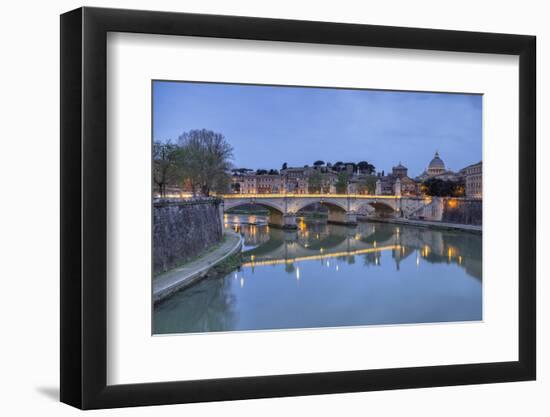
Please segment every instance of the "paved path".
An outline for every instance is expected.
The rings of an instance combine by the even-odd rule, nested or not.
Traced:
[[[456,230],[461,230],[482,233],[482,226],[472,225],[468,225],[452,223],[444,222],[433,221],[419,220],[396,218],[388,218],[390,219],[364,217],[365,220],[370,221],[375,221],[389,223],[408,225],[449,229]]]
[[[199,258],[180,267],[176,268],[158,276],[153,279],[153,301],[156,303],[183,288],[188,286],[204,277],[210,269],[232,255],[240,251],[242,244],[242,237],[238,234],[230,230],[224,230],[225,241],[214,250],[208,252]]]

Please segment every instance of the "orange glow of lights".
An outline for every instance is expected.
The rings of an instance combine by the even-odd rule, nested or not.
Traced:
[[[286,194],[276,193],[272,194],[266,193],[251,193],[249,194],[220,194],[219,197],[223,199],[241,199],[274,198],[286,198],[290,197],[305,198],[345,198],[368,199],[374,199],[378,200],[385,199],[391,199],[396,200],[401,199],[401,196],[387,195],[378,195],[356,194],[300,194],[290,193]]]
[[[302,261],[319,260],[338,257],[360,255],[370,253],[375,253],[392,250],[399,250],[402,245],[390,245],[377,248],[362,249],[348,252],[339,252],[322,255],[312,255],[287,259],[277,259],[252,262],[245,262],[240,266],[247,267],[254,267],[270,265],[289,264]]]
[[[421,255],[424,257],[425,257],[429,256],[430,250],[429,246],[425,245],[422,249]]]
[[[448,206],[453,209],[457,207],[458,207],[458,200],[454,199],[450,199],[449,201],[448,199]]]

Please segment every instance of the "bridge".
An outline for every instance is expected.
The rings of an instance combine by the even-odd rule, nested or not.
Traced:
[[[297,229],[296,216],[299,211],[313,204],[320,204],[328,208],[328,222],[347,225],[357,225],[357,215],[369,215],[378,214],[387,217],[407,217],[411,214],[420,210],[431,204],[431,200],[415,197],[372,195],[330,194],[227,194],[222,196],[224,212],[243,206],[252,204],[264,207],[269,211],[269,223],[286,229]]]

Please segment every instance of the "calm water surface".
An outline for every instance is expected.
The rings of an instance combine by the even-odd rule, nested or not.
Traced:
[[[445,231],[380,223],[360,223],[356,228],[301,221],[298,231],[284,231],[267,226],[264,218],[257,216],[227,216],[227,226],[244,235],[243,266],[225,276],[208,278],[178,293],[154,308],[154,334],[173,333],[325,327],[482,320],[482,235],[456,231]]]

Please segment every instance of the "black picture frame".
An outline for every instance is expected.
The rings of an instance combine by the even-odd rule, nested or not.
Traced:
[[[84,7],[61,15],[61,205],[61,401],[79,408],[88,409],[336,393],[532,380],[536,378],[536,136],[536,38],[531,36],[349,24],[242,17],[95,8]],[[519,59],[519,315],[519,361],[334,372],[117,385],[110,386],[106,384],[107,366],[107,177],[106,42],[108,32],[120,32],[345,45],[517,55]]]

